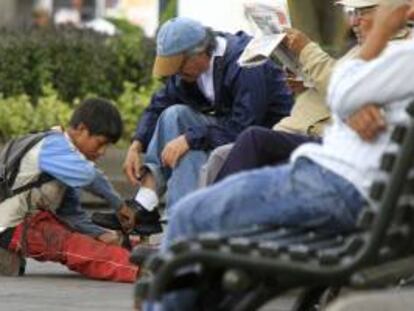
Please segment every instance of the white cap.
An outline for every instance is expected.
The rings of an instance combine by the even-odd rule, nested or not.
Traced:
[[[360,8],[376,6],[380,4],[381,2],[381,0],[339,0],[338,2],[337,0],[337,4],[352,8]]]

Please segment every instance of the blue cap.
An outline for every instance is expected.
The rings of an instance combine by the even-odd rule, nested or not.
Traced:
[[[188,51],[196,47],[205,40],[207,33],[206,28],[199,22],[189,18],[182,17],[178,17],[170,20],[163,24],[160,29],[157,36],[157,55],[153,70],[154,75],[159,76],[169,76],[177,73],[184,60],[184,52]]]

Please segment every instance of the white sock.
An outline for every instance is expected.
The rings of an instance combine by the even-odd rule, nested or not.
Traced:
[[[158,196],[155,191],[149,188],[145,187],[140,187],[135,197],[135,201],[142,205],[143,208],[150,212],[152,211],[158,206],[159,202]]]

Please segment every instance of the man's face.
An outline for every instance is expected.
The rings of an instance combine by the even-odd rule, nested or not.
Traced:
[[[189,56],[184,60],[183,64],[178,73],[184,81],[189,82],[195,82],[199,76],[209,68],[210,63],[210,59],[205,52],[190,56]]]
[[[75,129],[76,133],[76,136],[73,142],[80,152],[89,160],[94,161],[104,154],[109,144],[108,140],[105,136],[101,135],[91,135],[88,129],[82,124]]]
[[[367,36],[373,25],[373,23],[377,6],[369,6],[371,7],[355,8],[346,8],[347,13],[349,22],[357,38],[359,44],[362,44],[365,40]]]

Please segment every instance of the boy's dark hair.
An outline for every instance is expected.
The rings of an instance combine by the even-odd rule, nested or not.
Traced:
[[[101,135],[106,137],[112,143],[116,143],[121,137],[123,130],[123,123],[118,109],[109,101],[101,98],[91,98],[83,101],[79,107],[75,109],[69,122],[69,127],[75,128],[82,124],[83,124],[88,128],[90,135]]]

